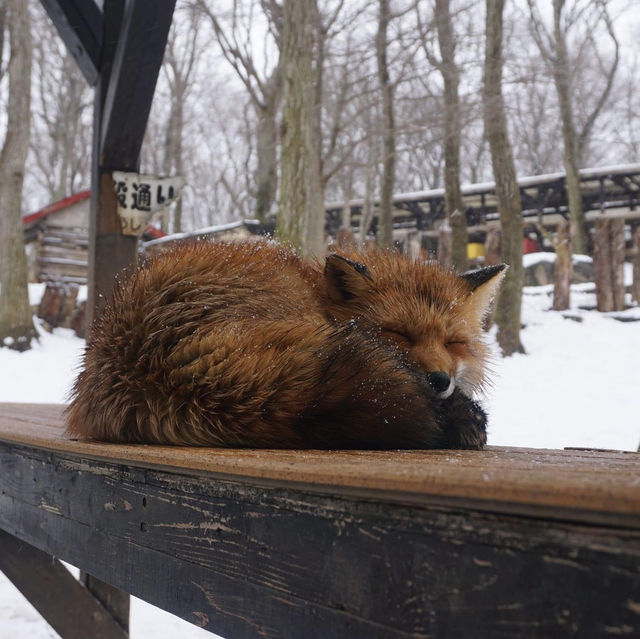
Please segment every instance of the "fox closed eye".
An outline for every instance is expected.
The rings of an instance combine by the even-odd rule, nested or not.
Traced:
[[[382,332],[396,338],[399,338],[407,342],[413,342],[410,336],[403,332],[392,328],[387,327],[383,327]]]

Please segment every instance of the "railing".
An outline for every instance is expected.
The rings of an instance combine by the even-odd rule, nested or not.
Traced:
[[[329,638],[484,637],[595,637],[640,634],[640,454],[630,453],[493,448],[483,451],[290,451],[198,449],[116,445],[71,441],[64,437],[61,406],[5,405],[0,407],[0,525],[9,535],[0,535],[0,566],[22,544],[22,557],[31,557],[28,544],[73,564],[97,578],[230,639],[253,637]]]

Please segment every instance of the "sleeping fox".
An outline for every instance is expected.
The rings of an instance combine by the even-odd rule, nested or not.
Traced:
[[[270,242],[227,244],[202,241],[182,245],[153,256],[115,289],[114,299],[94,325],[86,349],[84,369],[77,378],[67,419],[70,436],[108,441],[211,446],[281,448],[481,448],[486,440],[486,414],[471,398],[485,381],[487,350],[482,338],[482,322],[504,274],[505,264],[457,275],[430,263],[379,250],[328,255],[324,263],[308,264],[289,250]]]

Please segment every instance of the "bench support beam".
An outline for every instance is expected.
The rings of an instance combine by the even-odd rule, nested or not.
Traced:
[[[29,601],[56,632],[64,639],[85,639],[89,637],[96,639],[127,639],[128,634],[114,616],[54,557],[24,542],[0,529],[0,570]],[[126,598],[127,616],[119,621],[128,623],[128,594]]]
[[[589,515],[547,506],[527,515],[514,504],[496,513],[486,499],[492,473],[500,472],[501,482],[515,482],[516,473],[523,473],[522,453],[511,453],[516,472],[499,471],[508,464],[509,452],[407,452],[398,457],[399,468],[408,468],[416,454],[427,467],[435,465],[459,478],[464,472],[464,459],[478,469],[479,499],[464,501],[392,492],[385,487],[369,490],[282,480],[260,480],[219,472],[226,458],[242,456],[242,451],[164,451],[164,455],[207,456],[211,461],[206,472],[173,466],[134,466],[129,459],[100,459],[82,454],[90,449],[121,450],[125,447],[77,444],[75,454],[0,441],[0,528],[140,598],[222,636],[247,639],[323,639],[496,638],[578,636],[582,639],[636,635],[640,622],[640,538],[633,481],[639,475],[636,457],[617,456],[608,471],[628,478],[632,491],[618,485],[617,496],[626,495],[628,515],[605,519],[606,511]],[[332,463],[337,477],[342,474],[323,452],[295,451],[302,466],[315,456],[322,464]],[[351,465],[364,456],[382,473],[387,455],[348,454]],[[252,467],[266,457],[285,455],[278,451],[250,451]],[[587,466],[601,484],[606,473],[601,462]],[[575,454],[568,476],[570,480],[585,459]]]

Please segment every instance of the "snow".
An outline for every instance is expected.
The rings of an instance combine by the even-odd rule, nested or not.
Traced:
[[[0,572],[0,639],[59,639],[59,635],[46,623],[35,609],[21,593]],[[197,627],[161,609],[155,607],[132,596],[130,606],[130,636],[134,639],[173,639],[178,636],[182,639],[215,639],[217,635]]]
[[[618,313],[603,314],[578,309],[595,305],[594,285],[584,284],[572,287],[572,310],[564,313],[550,311],[552,287],[536,287],[547,289],[546,293],[531,292],[534,287],[525,287],[522,340],[527,353],[500,359],[494,342],[495,363],[492,387],[488,392],[484,403],[490,416],[488,442],[495,445],[554,448],[583,447],[628,450],[637,450],[640,440],[640,426],[634,416],[640,414],[640,376],[636,355],[640,353],[640,306]],[[639,320],[634,322],[620,322],[617,317]]]
[[[499,358],[494,332],[490,336],[494,357],[491,376],[492,384],[483,401],[489,413],[489,444],[547,448],[578,447],[636,450],[640,441],[640,430],[637,417],[640,413],[640,375],[638,364],[640,349],[640,321],[621,322],[615,318],[640,319],[640,307],[636,306],[619,313],[603,314],[582,309],[596,306],[592,283],[572,286],[572,309],[567,312],[550,311],[552,286],[524,288],[521,339],[528,354]],[[84,342],[67,330],[56,329],[50,334],[39,327],[40,341],[30,352],[18,353],[0,347],[0,401],[63,402],[67,397],[81,360]],[[27,637],[31,639],[49,639],[57,636],[7,580],[0,573],[0,639]],[[179,635],[183,639],[204,639],[213,635],[132,597],[131,636],[137,639],[168,639]],[[34,285],[29,293],[32,302],[37,303],[43,285]]]
[[[241,226],[252,225],[257,225],[261,222],[253,219],[246,219],[218,225],[201,228],[191,232],[183,232],[171,234],[142,243],[145,248],[173,241],[213,234],[237,228]]]

